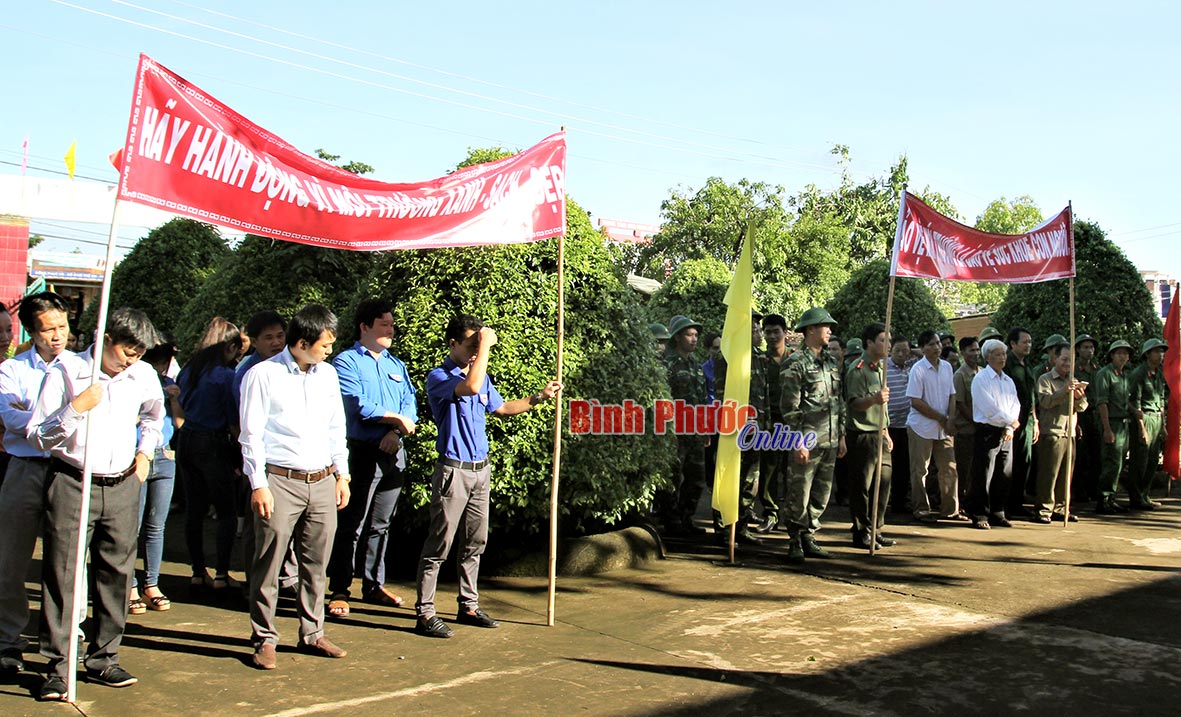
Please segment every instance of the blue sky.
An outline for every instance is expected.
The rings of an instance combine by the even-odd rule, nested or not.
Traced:
[[[439,176],[475,146],[527,147],[564,124],[569,132],[568,190],[594,216],[658,224],[660,203],[675,185],[698,187],[710,176],[768,181],[794,192],[809,183],[828,188],[840,180],[830,149],[836,142],[850,146],[856,178],[882,173],[903,153],[908,155],[913,188],[929,187],[947,195],[970,221],[994,198],[1030,194],[1048,215],[1072,200],[1077,217],[1096,220],[1141,268],[1181,274],[1181,206],[1176,199],[1181,147],[1175,135],[1181,104],[1179,6],[1164,2],[819,3],[589,2],[248,2],[156,0],[25,0],[0,19],[0,55],[6,111],[0,114],[0,162],[20,162],[21,141],[30,137],[30,165],[58,170],[69,142],[78,140],[78,174],[115,181],[105,157],[123,142],[137,55],[142,51],[306,152],[318,147],[374,165],[379,179],[410,182]],[[53,248],[98,252],[98,246],[54,240]],[[94,240],[96,235],[56,227],[45,232]]]

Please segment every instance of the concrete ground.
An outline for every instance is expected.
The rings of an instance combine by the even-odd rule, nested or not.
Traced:
[[[555,628],[545,628],[546,583],[543,578],[483,579],[482,606],[503,623],[496,631],[460,626],[450,641],[413,635],[413,610],[356,605],[348,618],[330,623],[328,635],[351,653],[343,661],[314,658],[283,648],[275,672],[251,670],[247,618],[238,602],[203,603],[185,596],[186,566],[167,562],[164,588],[175,601],[172,611],[131,617],[122,653],[122,664],[142,680],[132,688],[117,690],[81,683],[78,705],[36,703],[29,695],[39,687],[44,660],[30,654],[30,672],[0,687],[0,715],[191,715],[503,715],[1062,714],[1178,714],[1181,687],[1181,500],[1172,498],[1159,511],[1112,517],[1091,516],[1069,527],[1022,524],[986,532],[950,524],[889,526],[888,534],[900,541],[873,558],[849,546],[844,509],[831,507],[820,538],[836,557],[797,568],[785,565],[786,535],[777,532],[762,546],[740,551],[738,565],[725,564],[722,549],[707,541],[670,543],[668,559],[637,568],[560,581]],[[291,601],[283,602],[284,646],[294,645],[296,628]],[[412,602],[413,585],[401,580],[390,585]],[[439,604],[447,607],[454,585],[444,585]]]

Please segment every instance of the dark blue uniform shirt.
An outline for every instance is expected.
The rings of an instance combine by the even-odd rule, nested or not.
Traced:
[[[487,375],[478,394],[460,397],[455,394],[456,385],[466,380],[466,374],[448,357],[441,366],[432,370],[427,377],[428,398],[438,430],[436,445],[439,456],[462,461],[478,462],[488,458],[489,448],[486,431],[486,414],[497,411],[505,402]]]

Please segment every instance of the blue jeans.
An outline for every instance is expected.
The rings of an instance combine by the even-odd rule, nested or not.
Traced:
[[[360,572],[362,580],[362,594],[366,595],[383,587],[385,582],[385,559],[389,530],[403,486],[403,472],[397,468],[398,456],[386,454],[375,445],[356,441],[348,441],[351,497],[347,506],[339,513],[334,545],[328,567],[329,593],[347,593],[356,572]]]
[[[157,447],[148,479],[141,485],[139,508],[139,534],[143,545],[144,559],[145,586],[154,586],[158,584],[160,567],[163,552],[165,524],[168,516],[175,483],[175,461],[170,450],[165,453],[165,449]],[[137,588],[138,582],[133,572],[132,586]]]

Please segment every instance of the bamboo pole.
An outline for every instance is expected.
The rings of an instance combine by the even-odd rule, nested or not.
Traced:
[[[1075,405],[1074,392],[1070,390],[1068,398],[1068,415],[1071,428],[1067,445],[1067,454],[1066,459],[1068,468],[1066,474],[1065,499],[1063,517],[1063,528],[1068,527],[1071,507],[1071,493],[1074,465],[1074,460],[1077,422],[1074,412]],[[1068,382],[1075,379],[1075,362],[1074,343],[1076,339],[1075,310],[1075,282],[1074,277],[1069,277],[1069,286],[1070,350],[1071,359],[1069,367]]]
[[[556,578],[558,531],[558,516],[563,405],[562,396],[560,393],[555,402],[555,409],[550,508],[547,602],[547,626],[555,626]],[[565,227],[562,233],[558,235],[558,261],[557,274],[558,280],[556,381],[562,382],[563,378],[564,314],[564,248]]]
[[[882,406],[882,430],[877,433],[877,458],[874,476],[871,486],[871,498],[870,557],[875,556],[877,549],[879,501],[879,492],[883,462],[884,448],[883,430],[888,430],[888,403]],[[891,275],[888,295],[885,326],[886,339],[888,344],[893,341],[890,333],[892,310],[895,287],[895,276]],[[887,386],[887,376],[886,363],[888,355],[881,361],[880,372],[880,381],[883,388]]]

